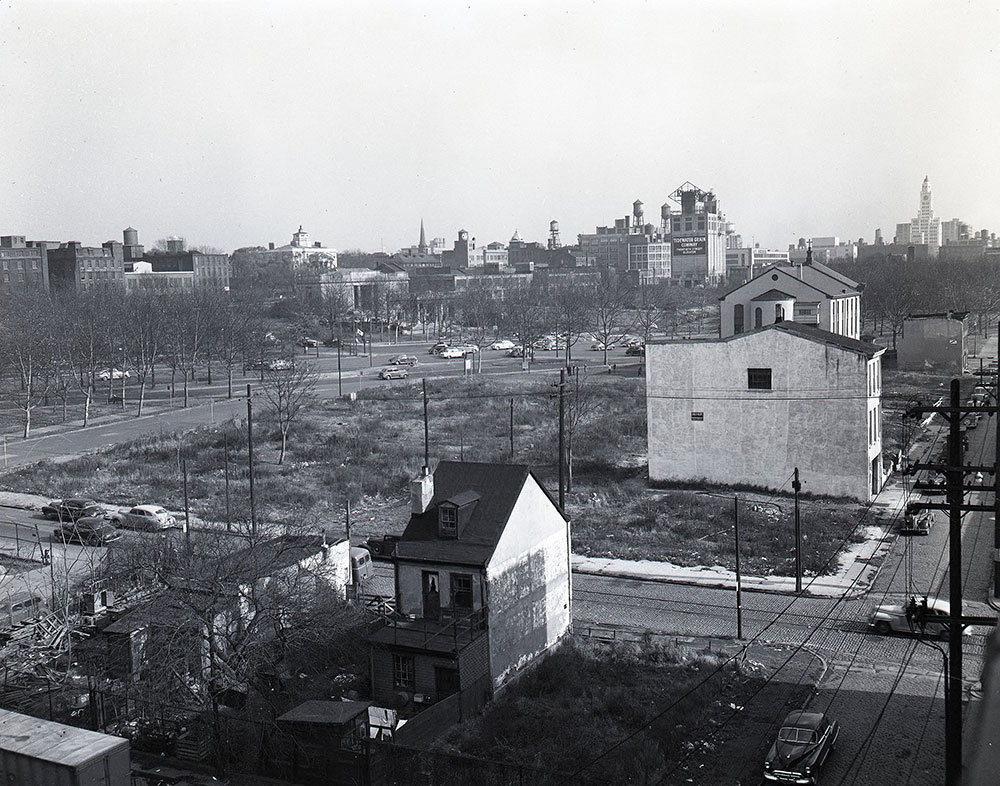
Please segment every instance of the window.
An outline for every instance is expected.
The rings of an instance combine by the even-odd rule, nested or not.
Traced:
[[[440,530],[442,535],[453,535],[457,534],[457,509],[449,506],[439,506],[439,516]]]
[[[393,681],[396,689],[415,690],[415,672],[414,657],[397,654],[393,654]]]
[[[473,609],[473,586],[471,574],[451,574],[451,585],[452,607],[455,611],[467,611],[471,612]]]
[[[734,307],[734,333],[738,334],[743,332],[745,327],[744,324],[744,308],[743,304],[736,304]]]
[[[762,309],[756,306],[754,314],[754,327],[758,328],[762,327]]]
[[[784,319],[784,309],[781,303],[775,305],[775,323],[781,323]]]
[[[769,368],[748,368],[748,389],[753,390],[772,390],[772,370]]]

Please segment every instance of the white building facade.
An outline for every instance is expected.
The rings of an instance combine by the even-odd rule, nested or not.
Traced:
[[[793,322],[784,322],[719,340],[650,341],[646,346],[649,473],[650,482],[707,482],[720,485],[744,485],[775,490],[788,489],[787,481],[797,466],[806,492],[869,501],[883,485],[881,410],[881,358],[884,348]]]

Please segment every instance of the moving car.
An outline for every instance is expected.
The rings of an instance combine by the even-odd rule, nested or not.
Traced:
[[[505,353],[505,357],[521,358],[525,356],[525,349],[521,346],[516,346]],[[528,358],[533,358],[534,351],[530,346],[527,350],[527,354]]]
[[[611,341],[606,344],[599,340],[593,343],[590,348],[593,351],[603,351],[607,350],[609,351],[615,349],[618,345],[616,341]]]
[[[115,368],[110,369],[105,369],[99,372],[97,376],[102,381],[127,379],[131,378],[132,374],[129,370],[122,370]]]
[[[777,739],[771,747],[764,761],[764,777],[766,781],[801,784],[816,784],[819,771],[834,748],[839,734],[839,723],[827,717],[824,713],[797,710],[789,713],[780,727]]]
[[[515,347],[515,343],[510,340],[504,339],[493,342],[489,347],[490,350],[499,351],[509,351]]]
[[[465,357],[466,353],[465,349],[461,347],[449,347],[442,350],[438,353],[440,357],[448,359],[463,358]]]
[[[46,518],[59,521],[74,521],[82,515],[84,510],[97,504],[95,500],[88,498],[69,498],[54,501],[43,507],[42,512]]]
[[[645,346],[642,344],[638,344],[636,345],[630,345],[626,348],[625,353],[626,356],[645,356]]]
[[[428,354],[439,354],[451,346],[449,342],[444,341],[440,341],[435,344],[428,350]]]
[[[397,365],[414,366],[418,364],[418,359],[414,356],[402,354],[393,357],[388,360],[388,363],[392,365]]]
[[[272,371],[284,371],[291,370],[295,367],[293,361],[285,359],[280,359],[269,362],[267,369]]]
[[[298,345],[304,348],[315,348],[319,346],[319,341],[315,339],[307,337],[303,337],[298,343]]]
[[[328,338],[323,340],[323,345],[327,347],[335,347],[339,346],[340,342],[339,338]]]
[[[923,536],[929,534],[932,522],[931,512],[927,510],[915,510],[912,503],[904,512],[904,516],[900,528],[900,534],[907,535]]]
[[[384,368],[379,373],[379,378],[383,380],[394,379],[406,379],[408,376],[408,372],[406,368],[397,366]]]
[[[155,505],[143,504],[109,514],[109,522],[118,527],[146,531],[156,531],[166,529],[175,526],[176,522],[175,517],[163,508]]]
[[[918,603],[915,598],[910,599],[911,614],[908,618],[906,604],[883,604],[876,607],[871,613],[868,625],[878,634],[901,633],[914,633],[947,638],[948,634],[947,618],[950,613],[949,603],[945,600],[934,598],[924,598]],[[963,635],[971,635],[971,629],[967,627],[963,630]],[[922,616],[923,620],[922,630],[917,619]]]
[[[92,519],[64,523],[61,529],[55,531],[53,536],[55,540],[66,543],[76,543],[93,546],[106,544],[121,537],[121,533],[107,521]]]

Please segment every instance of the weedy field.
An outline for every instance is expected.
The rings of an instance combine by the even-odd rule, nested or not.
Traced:
[[[566,510],[573,520],[573,550],[586,555],[669,561],[685,565],[732,565],[734,556],[732,529],[733,494],[716,489],[648,489],[646,482],[646,405],[643,379],[602,373],[569,380],[566,397],[567,442],[573,456]],[[419,384],[406,384],[363,391],[356,400],[319,399],[293,424],[286,459],[278,465],[279,435],[263,404],[253,426],[256,510],[259,520],[342,533],[350,504],[353,534],[367,536],[401,531],[407,520],[408,483],[424,462],[423,400]],[[12,471],[0,477],[0,488],[58,497],[85,495],[116,505],[152,502],[183,510],[184,469],[191,514],[209,522],[237,522],[249,519],[247,432],[245,421],[232,421],[182,434],[154,435],[67,462],[46,462]],[[429,451],[432,463],[442,459],[494,462],[512,461],[529,464],[555,496],[557,486],[558,400],[551,376],[504,379],[476,377],[428,382]],[[790,575],[793,569],[792,502],[788,496],[738,492],[746,498],[741,504],[742,553],[747,571]],[[804,567],[813,572],[828,565],[859,517],[857,504],[807,501],[802,508]]]

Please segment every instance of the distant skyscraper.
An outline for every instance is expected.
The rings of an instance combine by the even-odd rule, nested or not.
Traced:
[[[934,216],[932,205],[932,195],[928,177],[925,177],[921,188],[919,209],[916,217],[911,220],[909,237],[907,242],[915,244],[927,244],[932,254],[936,254],[937,248],[941,245],[940,226],[940,219]]]

